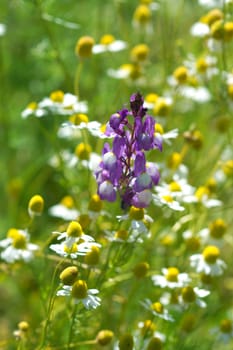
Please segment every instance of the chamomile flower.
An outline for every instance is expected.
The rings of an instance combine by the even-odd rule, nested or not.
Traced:
[[[226,267],[226,263],[222,260],[219,258],[220,254],[220,251],[218,247],[214,246],[208,246],[203,250],[202,254],[195,254],[191,256],[190,257],[190,263],[191,267],[195,268],[197,273],[203,273],[206,275],[217,276],[222,275]]]
[[[106,34],[101,37],[100,42],[99,44],[95,44],[92,49],[92,53],[94,54],[98,54],[106,52],[117,52],[126,49],[128,45],[127,44],[125,41],[114,39],[116,38],[112,35],[110,34]]]
[[[233,322],[231,319],[227,318],[221,320],[219,326],[212,330],[213,332],[217,337],[218,341],[224,342],[225,343],[229,343],[233,338]]]
[[[153,201],[155,205],[161,206],[164,207],[164,206],[176,211],[182,211],[186,209],[181,205],[180,205],[179,201],[175,200],[174,196],[171,193],[171,192],[166,189],[160,189],[156,194],[152,194]]]
[[[84,243],[93,242],[94,240],[94,238],[88,235],[84,234],[82,227],[79,222],[75,221],[71,221],[68,226],[66,231],[61,233],[59,232],[53,232],[54,234],[58,234],[57,240],[64,240],[64,244],[68,247],[71,247],[74,243],[78,244],[80,243]]]
[[[108,69],[107,74],[111,77],[117,79],[128,79],[133,81],[140,80],[138,79],[142,77],[142,71],[140,65],[139,65],[136,63],[127,63],[122,65],[117,69],[111,69],[113,68]]]
[[[184,306],[184,307],[188,307],[194,303],[200,307],[202,308],[206,307],[206,303],[201,299],[209,295],[211,293],[207,290],[201,289],[197,287],[193,287],[189,285],[187,286],[182,288],[181,293],[181,295],[179,299],[180,304]]]
[[[101,299],[97,296],[95,295],[99,293],[100,292],[96,289],[88,289],[87,283],[83,280],[78,279],[72,286],[66,285],[64,285],[61,289],[57,291],[57,296],[65,296],[72,297],[73,299],[75,304],[82,303],[85,308],[88,309],[95,309],[99,306],[100,306]]]
[[[167,321],[173,322],[174,321],[173,317],[169,314],[168,310],[164,308],[164,306],[159,302],[154,302],[154,303],[149,299],[145,299],[141,304],[148,310],[152,312],[153,315],[159,318],[163,319]]]
[[[78,215],[80,214],[78,210],[75,208],[75,204],[73,198],[70,196],[64,196],[58,204],[56,204],[49,208],[49,214],[52,216],[60,218],[66,221],[69,221],[77,219]]]
[[[224,241],[223,239],[227,229],[227,226],[224,220],[220,218],[218,218],[209,224],[209,227],[202,229],[199,233],[199,235],[205,243],[207,243],[211,245],[216,245],[214,246],[220,247],[223,245]]]
[[[6,25],[2,23],[0,23],[0,37],[5,35],[6,31]]]
[[[171,267],[167,268],[163,268],[162,271],[163,275],[153,275],[152,278],[153,284],[159,286],[162,288],[169,288],[171,289],[184,287],[186,285],[190,282],[190,278],[188,274],[186,273],[180,273],[178,268],[174,267]]]
[[[21,261],[28,262],[33,259],[34,255],[34,252],[39,249],[39,246],[35,244],[30,243],[29,238],[30,240],[29,234],[24,230],[19,230],[15,228],[10,228],[12,229],[9,229],[7,234],[7,238],[0,241],[0,248],[3,248],[3,251],[1,253],[1,258],[7,262],[9,263],[13,263],[16,261]]]
[[[77,97],[70,93],[65,93],[60,90],[58,90],[51,93],[49,97],[46,97],[39,102],[38,104],[33,102],[34,103],[29,104],[27,108],[21,114],[22,118],[26,118],[29,116],[33,115],[37,117],[43,117],[47,115],[71,115],[77,113],[86,113],[88,108],[87,107],[87,103],[83,101],[79,101]]]

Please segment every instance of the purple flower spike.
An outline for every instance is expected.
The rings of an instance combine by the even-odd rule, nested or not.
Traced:
[[[112,115],[108,124],[106,133],[113,138],[112,149],[109,144],[105,144],[102,154],[102,159],[95,173],[98,187],[98,193],[100,198],[111,202],[115,201],[118,193],[121,199],[121,206],[124,210],[133,205],[134,207],[145,208],[150,204],[152,197],[151,191],[152,187],[158,184],[160,176],[157,166],[153,163],[147,163],[145,152],[156,148],[162,150],[161,138],[155,137],[155,121],[153,117],[146,114],[147,109],[143,107],[144,99],[140,93],[135,93],[130,98],[130,103],[131,111],[125,108]]]

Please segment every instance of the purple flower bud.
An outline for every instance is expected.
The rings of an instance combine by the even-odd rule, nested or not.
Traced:
[[[107,181],[104,181],[104,182],[100,184],[98,189],[98,193],[101,199],[111,201],[109,202],[114,202],[116,199],[116,189],[115,191],[114,187],[111,182]]]
[[[146,171],[150,176],[152,180],[154,185],[157,185],[158,184],[160,179],[160,175],[159,171],[157,167],[154,163],[149,162],[147,163],[146,164]]]
[[[150,176],[150,175],[145,172],[141,174],[140,174],[136,179],[134,183],[133,188],[135,191],[136,192],[140,192],[146,189],[148,189],[152,187],[152,180]]]
[[[150,190],[147,189],[141,192],[137,193],[136,193],[132,199],[131,204],[136,207],[139,208],[144,208],[148,207],[152,199],[152,195]]]

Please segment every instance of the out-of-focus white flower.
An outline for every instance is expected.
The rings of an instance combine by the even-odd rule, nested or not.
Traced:
[[[202,254],[195,254],[191,256],[190,257],[190,262],[191,266],[195,268],[197,273],[203,273],[207,275],[216,276],[222,275],[225,268],[226,268],[226,264],[223,260],[219,259],[220,252],[217,246],[208,246],[203,250]]]
[[[69,221],[77,219],[77,218],[80,213],[79,212],[75,207],[73,199],[69,196],[64,196],[60,202],[61,203],[56,204],[49,208],[49,214],[52,216],[60,218],[64,220]]]
[[[198,306],[202,308],[206,307],[206,303],[201,299],[209,295],[211,293],[207,290],[196,287],[187,286],[182,288],[181,293],[179,300],[179,303],[185,307],[187,307],[194,303],[198,305]]]
[[[164,307],[160,302],[156,302],[152,303],[151,300],[147,299],[140,303],[148,310],[151,311],[154,316],[161,318],[167,321],[173,322],[174,321],[173,317],[169,314],[168,310],[164,308]]]
[[[29,243],[29,238],[30,238],[28,234],[25,230],[19,230],[14,228],[10,228],[12,229],[9,229],[7,234],[7,238],[0,241],[0,247],[4,249],[1,253],[1,258],[7,262],[12,263],[16,261],[20,261],[29,262],[34,256],[34,252],[40,248],[35,244]]]
[[[105,34],[100,40],[100,43],[93,46],[92,51],[93,54],[99,54],[105,52],[117,52],[127,48],[128,44],[124,41],[120,40],[116,40],[113,36],[109,34]]]
[[[81,302],[87,310],[88,309],[95,309],[100,305],[101,299],[95,295],[99,293],[100,292],[96,289],[88,289],[86,282],[83,280],[77,280],[72,286],[66,285],[63,286],[62,289],[58,290],[57,295],[58,296],[65,296],[72,297],[74,301],[75,305],[76,304]]]
[[[201,37],[205,37],[210,33],[210,29],[208,25],[204,23],[200,22],[197,22],[193,24],[190,30],[190,34],[193,36]]]
[[[162,288],[172,288],[170,289],[183,287],[186,285],[190,282],[190,278],[188,274],[186,273],[180,273],[178,269],[175,267],[170,267],[168,268],[164,268],[162,269],[163,275],[154,275],[152,276],[152,280],[154,284],[159,286]]]
[[[49,97],[44,98],[43,100],[38,103],[33,102],[29,104],[25,110],[21,114],[22,118],[26,118],[29,116],[33,115],[37,117],[43,117],[47,115],[71,115],[77,113],[86,113],[88,108],[86,101],[79,101],[77,97],[70,93],[65,93],[60,90],[51,93]]]
[[[209,8],[214,7],[222,7],[225,1],[226,5],[228,3],[232,3],[232,0],[198,0],[199,4],[199,5],[209,7]]]
[[[4,36],[6,32],[6,25],[2,23],[0,23],[0,36]]]

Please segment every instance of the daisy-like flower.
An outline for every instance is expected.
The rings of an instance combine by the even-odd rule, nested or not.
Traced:
[[[59,232],[53,232],[54,234],[58,234],[58,240],[64,240],[65,245],[68,247],[72,247],[74,243],[78,244],[83,243],[93,242],[94,240],[94,238],[88,235],[84,234],[82,227],[79,222],[75,221],[71,221],[69,225],[68,226],[66,231],[61,233]]]
[[[0,23],[0,36],[4,36],[6,32],[6,25],[2,23]]]
[[[173,322],[174,321],[173,317],[169,314],[168,310],[164,308],[164,307],[160,302],[156,302],[152,303],[151,300],[147,299],[140,303],[148,310],[151,311],[154,316],[161,318],[167,321]]]
[[[39,249],[39,246],[35,244],[30,243],[29,239],[30,239],[29,235],[28,234],[25,230],[19,230],[15,228],[10,228],[12,229],[9,229],[7,234],[7,238],[0,241],[0,247],[4,249],[1,253],[1,258],[7,262],[9,263],[13,263],[16,261],[23,261],[28,262],[33,259],[34,255],[34,252]]]
[[[159,286],[162,288],[169,288],[171,289],[184,287],[186,285],[190,282],[190,278],[188,274],[186,273],[180,273],[178,268],[174,267],[170,267],[168,268],[163,268],[162,271],[163,275],[156,275],[152,276],[152,280],[154,284]]]
[[[203,308],[206,307],[206,303],[200,298],[203,298],[209,295],[210,293],[209,291],[195,287],[193,289],[193,287],[189,285],[187,286],[182,288],[181,293],[181,295],[179,299],[181,305],[187,307],[194,303]]]
[[[79,256],[84,256],[88,253],[92,251],[93,246],[100,247],[100,246],[101,245],[95,242],[85,242],[77,244],[78,243],[72,243],[74,244],[68,246],[65,242],[61,242],[60,244],[52,244],[48,247],[52,250],[57,254],[63,257],[70,257],[71,259],[75,259]]]
[[[45,98],[41,101],[38,104],[34,102],[29,104],[27,108],[21,114],[22,118],[26,118],[29,116],[33,115],[37,117],[42,117],[48,115],[71,115],[77,113],[87,113],[87,106],[86,102],[78,100],[77,96],[70,93],[65,93],[60,90],[51,93],[50,96]]]
[[[141,66],[136,63],[127,63],[122,65],[117,69],[111,69],[113,68],[108,69],[107,74],[111,77],[117,79],[127,79],[135,81],[140,79],[142,75]]]
[[[128,45],[127,44],[125,41],[120,40],[116,40],[114,36],[110,34],[106,34],[101,37],[100,42],[99,44],[95,44],[92,49],[93,54],[99,54],[105,52],[117,52],[126,49]]]
[[[218,341],[221,341],[225,343],[229,343],[232,340],[233,336],[233,322],[231,319],[227,318],[221,320],[219,326],[211,330],[217,337]]]
[[[205,207],[210,208],[220,206],[222,205],[222,202],[220,200],[213,198],[211,198],[211,193],[208,187],[206,186],[201,186],[199,187],[198,187],[195,193],[193,198],[193,202],[202,203]],[[191,195],[190,198],[191,200]]]
[[[152,194],[153,201],[155,204],[156,205],[160,206],[164,206],[168,207],[173,210],[178,211],[182,211],[186,209],[176,200],[174,198],[171,193],[171,192],[166,189],[161,188],[156,194]]]
[[[80,214],[78,210],[75,208],[75,204],[73,198],[70,196],[64,196],[58,204],[56,204],[49,208],[49,214],[52,216],[60,218],[64,220],[69,221],[77,219],[78,215]]]
[[[202,229],[199,233],[199,235],[203,240],[206,243],[220,247],[223,245],[224,241],[223,239],[226,231],[227,230],[227,226],[224,220],[220,218],[218,218],[209,224],[209,227]]]
[[[65,296],[72,297],[74,301],[75,304],[82,303],[86,309],[95,309],[100,305],[101,299],[97,296],[95,295],[99,293],[100,292],[96,289],[88,289],[87,283],[83,280],[77,280],[72,286],[68,285],[64,285],[57,293],[57,296]]]
[[[223,260],[219,259],[220,253],[220,251],[218,247],[214,246],[208,246],[203,250],[202,254],[195,254],[191,256],[190,257],[190,262],[191,266],[195,268],[197,273],[204,273],[205,275],[218,276],[223,274],[225,267],[226,269],[226,264]]]

